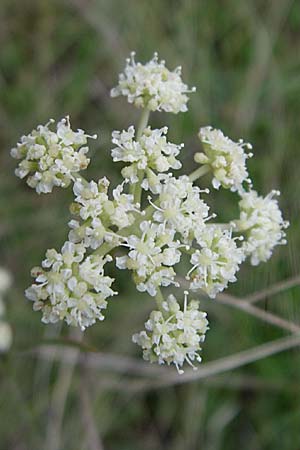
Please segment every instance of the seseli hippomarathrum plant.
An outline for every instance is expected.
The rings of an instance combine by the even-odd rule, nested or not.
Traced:
[[[68,116],[56,123],[52,120],[23,137],[10,154],[20,160],[16,175],[27,180],[27,184],[39,193],[50,193],[56,185],[65,188],[72,184],[74,196],[70,209],[73,216],[69,223],[69,236],[60,251],[48,250],[41,266],[31,269],[35,281],[26,291],[27,298],[32,301],[34,310],[41,311],[44,324],[64,321],[69,325],[78,326],[83,330],[104,318],[104,312],[111,298],[117,294],[113,288],[114,279],[106,274],[106,264],[114,263],[118,270],[129,270],[138,291],[147,293],[156,300],[156,308],[152,311],[143,331],[134,334],[133,341],[143,348],[143,357],[151,362],[174,364],[180,373],[185,362],[193,366],[201,360],[200,352],[208,326],[206,313],[199,310],[199,300],[188,300],[188,293],[164,295],[164,288],[173,285],[173,292],[180,289],[179,263],[184,253],[189,257],[190,267],[185,276],[191,292],[203,291],[212,299],[234,281],[241,265],[248,257],[253,265],[268,261],[276,245],[285,243],[285,229],[289,224],[283,220],[274,191],[262,198],[253,189],[246,165],[252,146],[242,140],[235,142],[218,130],[208,126],[200,128],[199,135],[203,150],[196,153],[194,158],[199,167],[189,175],[176,176],[176,170],[181,169],[180,154],[184,144],[169,143],[167,126],[155,130],[148,125],[151,110],[175,113],[187,111],[188,94],[195,91],[182,82],[180,66],[173,71],[167,69],[164,61],[159,61],[157,54],[146,64],[137,63],[132,52],[116,87],[110,92],[112,97],[125,96],[128,102],[141,109],[141,117],[137,130],[132,124],[125,130],[112,132],[112,160],[125,163],[122,172],[124,182],[112,189],[106,176],[98,180],[87,181],[78,173],[88,167],[88,139],[96,139],[81,130],[73,131]],[[240,216],[227,224],[218,224],[208,205],[209,189],[197,186],[198,178],[210,173],[213,189],[222,188],[237,192],[240,198],[239,204]]]

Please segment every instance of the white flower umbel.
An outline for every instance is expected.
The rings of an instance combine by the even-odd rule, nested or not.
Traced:
[[[134,212],[141,214],[138,209],[140,205],[134,203],[133,195],[123,193],[125,181],[113,190],[113,199],[110,200],[108,194],[109,181],[104,177],[97,182],[92,181],[88,183],[78,179],[74,184],[75,202],[71,205],[71,210],[78,218],[78,220],[74,219],[69,222],[70,231],[69,238],[73,243],[83,242],[86,247],[90,247],[95,250],[106,240],[111,240],[114,236],[114,232],[108,227],[116,227],[117,231],[129,226],[135,221]]]
[[[104,206],[109,199],[108,194],[109,181],[105,176],[96,182],[94,180],[87,183],[80,179],[76,180],[73,187],[73,190],[75,198],[75,202],[77,205],[72,204],[72,209],[78,210],[81,219],[85,220],[98,217],[103,211]]]
[[[133,338],[143,348],[145,360],[175,365],[180,373],[184,362],[200,361],[199,350],[207,329],[206,314],[199,311],[198,304],[193,301],[188,304],[186,292],[182,310],[175,297],[169,296],[165,302],[164,287],[180,287],[180,260],[191,261],[190,269],[186,275],[192,290],[201,290],[213,298],[235,280],[237,273],[247,254],[254,265],[269,258],[275,245],[285,243],[284,222],[273,193],[265,198],[260,197],[253,191],[245,193],[246,183],[250,183],[246,164],[251,146],[241,140],[234,142],[218,130],[209,127],[201,128],[199,134],[204,152],[194,155],[199,167],[188,175],[176,176],[176,170],[181,169],[180,154],[184,144],[174,144],[168,141],[168,127],[154,128],[148,125],[151,111],[163,111],[175,113],[187,110],[188,93],[194,91],[182,82],[180,67],[170,72],[156,54],[146,64],[136,63],[133,54],[127,61],[124,73],[120,74],[118,86],[111,90],[111,96],[125,96],[129,102],[142,109],[137,127],[128,124],[125,130],[112,132],[112,160],[122,164],[123,182],[110,191],[110,184],[106,176],[94,182],[86,180],[76,172],[87,167],[87,136],[83,130],[73,131],[67,117],[54,126],[53,120],[24,137],[12,152],[12,156],[21,160],[16,173],[39,193],[51,192],[54,186],[66,187],[73,181],[74,200],[70,208],[73,217],[69,224],[69,236],[61,251],[48,250],[41,267],[32,270],[35,281],[26,291],[27,297],[32,300],[34,309],[42,311],[42,321],[47,323],[61,320],[84,329],[99,320],[103,320],[108,298],[116,293],[111,288],[113,279],[105,275],[104,266],[116,256],[116,268],[129,270],[138,291],[147,293],[156,299],[158,307],[151,315],[144,330]],[[212,173],[214,188],[231,189],[241,195],[239,220],[231,223],[213,223],[209,220],[217,216],[210,211],[206,194],[211,195],[201,179],[201,189],[193,183],[208,172]],[[187,151],[183,160],[188,161],[191,155]]]
[[[172,169],[181,169],[181,163],[176,158],[179,154],[183,144],[178,145],[168,142],[166,136],[168,129],[167,127],[159,129],[152,129],[148,127],[144,129],[139,139],[135,141],[135,128],[132,126],[127,129],[129,130],[117,131],[112,132],[112,142],[117,146],[111,151],[112,157],[114,162],[122,161],[131,164],[122,169],[122,174],[125,179],[129,179],[133,184],[140,180],[138,174],[142,171],[146,178],[141,182],[143,189],[150,189],[155,193],[159,192],[160,188],[160,180],[166,178],[157,176],[157,173],[165,173]]]
[[[134,204],[134,196],[130,194],[124,194],[123,192],[124,186],[124,182],[116,187],[113,191],[113,199],[110,204],[111,211],[110,212],[110,218],[112,225],[117,227],[118,231],[129,226],[134,223],[135,219],[134,213],[140,214],[139,210],[140,206],[138,203]]]
[[[217,190],[221,186],[224,188],[234,191],[241,191],[244,182],[250,183],[249,175],[246,166],[246,160],[253,155],[250,153],[246,153],[244,148],[251,149],[252,147],[250,143],[244,143],[242,139],[238,142],[234,142],[223,134],[221,130],[214,129],[209,126],[200,128],[199,137],[203,145],[204,153],[195,153],[195,162],[202,164],[207,165],[213,173],[213,179],[212,184]]]
[[[31,187],[35,189],[38,194],[52,192],[53,186],[67,187],[74,178],[74,174],[84,169],[86,169],[90,161],[85,154],[88,152],[87,142],[87,138],[96,138],[96,136],[89,136],[82,130],[72,131],[68,115],[67,117],[58,122],[55,131],[50,130],[55,120],[51,120],[45,125],[40,125],[27,136],[22,136],[21,140],[16,147],[11,150],[12,157],[22,160],[15,171],[16,175],[21,178],[27,177],[27,184]]]
[[[239,203],[240,213],[240,219],[235,222],[238,231],[242,232],[245,236],[245,240],[243,244],[243,248],[245,252],[250,258],[252,265],[257,265],[261,262],[265,262],[271,257],[274,247],[278,245],[286,244],[285,234],[284,230],[288,227],[289,223],[283,220],[282,214],[279,208],[277,200],[272,197],[281,194],[277,191],[272,191],[265,197],[259,196],[256,191],[252,190],[241,194],[241,199]]]
[[[65,320],[69,325],[80,326],[82,330],[91,325],[97,320],[104,320],[102,309],[105,309],[107,305],[106,299],[116,293],[111,288],[113,279],[104,275],[104,265],[113,259],[108,255],[105,257],[94,254],[90,256],[85,257],[86,249],[83,244],[74,244],[67,241],[62,248],[61,253],[56,252],[54,249],[47,251],[46,258],[42,263],[42,268],[37,267],[32,270],[32,276],[36,278],[35,283],[26,290],[26,297],[34,302],[33,306],[34,310],[41,310],[43,314],[42,321],[45,323],[54,323],[60,320]]]
[[[128,269],[133,271],[133,278],[139,291],[146,291],[152,296],[156,296],[158,286],[167,286],[174,282],[175,272],[172,266],[179,262],[181,254],[178,248],[178,242],[174,241],[175,230],[167,230],[161,225],[156,224],[149,221],[143,221],[140,225],[141,235],[130,235],[127,239],[127,243],[122,245],[128,246],[130,250],[128,255],[116,258],[116,264],[119,269]]]
[[[195,232],[200,232],[208,218],[209,207],[200,197],[201,192],[200,188],[192,184],[187,176],[182,176],[177,179],[173,177],[168,177],[162,185],[160,194],[158,200],[154,204],[149,197],[149,200],[155,210],[153,217],[155,221],[163,223],[164,227],[170,228],[181,234],[184,242],[191,242],[195,236]],[[203,192],[209,193],[208,189]]]
[[[187,275],[187,279],[191,279],[190,289],[194,290],[201,289],[207,293],[210,297],[214,298],[218,292],[222,291],[227,287],[228,283],[236,281],[236,274],[239,269],[239,265],[244,261],[244,253],[242,249],[237,247],[236,242],[237,238],[232,238],[230,230],[223,230],[219,226],[207,225],[197,237],[197,242],[201,248],[196,250],[192,255],[191,260],[192,267]]]
[[[119,75],[119,84],[111,90],[111,96],[116,97],[121,95],[127,97],[128,102],[140,108],[146,108],[152,111],[164,111],[174,113],[183,112],[187,111],[188,93],[194,92],[195,88],[189,89],[187,85],[182,82],[181,75],[181,67],[178,67],[173,71],[168,70],[165,66],[165,61],[159,61],[157,53],[155,53],[152,59],[145,64],[135,63],[135,54],[133,51],[130,57],[126,61],[126,66],[124,72]]]
[[[201,362],[201,358],[199,354],[201,350],[201,344],[205,339],[205,334],[208,329],[208,323],[205,312],[199,311],[199,302],[195,301],[187,302],[187,293],[185,291],[183,311],[180,307],[179,303],[173,295],[169,295],[163,303],[160,311],[156,310],[151,312],[149,320],[145,324],[145,330],[133,335],[133,342],[142,347],[144,359],[152,363],[157,362],[160,364],[174,364],[179,373],[183,373],[182,367],[185,361],[196,369],[193,362]]]
[[[71,206],[71,211],[77,218],[70,221],[68,226],[72,229],[69,234],[69,240],[74,243],[78,243],[82,242],[86,247],[90,247],[94,249],[98,248],[103,242],[106,234],[106,224],[108,225],[109,221],[109,217],[104,208],[109,199],[107,194],[109,185],[109,181],[104,177],[97,182],[93,181],[87,183],[80,179],[79,179],[74,183],[73,190],[75,197],[75,201]]]

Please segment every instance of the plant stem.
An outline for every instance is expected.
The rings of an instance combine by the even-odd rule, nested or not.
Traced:
[[[144,170],[140,170],[138,173],[138,181],[135,183],[133,191],[134,198],[134,202],[140,204],[141,202],[141,197],[142,189],[141,184],[143,180],[144,174]]]
[[[208,221],[207,226],[216,226],[222,229],[223,230],[228,230],[233,229],[233,233],[235,230],[232,224],[230,223],[220,223],[214,222],[216,223],[209,222]]]
[[[118,244],[106,242],[104,242],[98,249],[93,252],[93,255],[105,256],[108,253],[114,248],[118,246]]]
[[[61,363],[56,381],[52,393],[52,395],[49,407],[49,419],[46,432],[46,437],[45,448],[48,450],[59,450],[61,446],[63,427],[62,427],[66,404],[67,399],[71,384],[75,368],[79,358],[80,352],[79,348],[71,349],[69,363],[63,360]],[[69,332],[71,337],[75,337],[80,342],[83,340],[83,333],[78,328]]]
[[[140,138],[142,134],[142,133],[147,126],[148,124],[150,114],[150,110],[146,109],[145,108],[142,112],[138,126],[137,131],[136,138],[137,142]]]
[[[138,181],[132,185],[130,187],[130,193],[134,194],[134,199],[135,203],[141,203],[141,196],[142,190],[141,185],[144,175],[144,170],[139,170],[138,173]],[[142,112],[138,126],[136,137],[136,140],[139,141],[145,128],[147,127],[149,119],[150,114],[150,110],[146,109],[145,108]]]
[[[189,180],[192,182],[193,182],[203,176],[210,171],[210,167],[208,165],[204,165],[202,166],[201,166],[190,174],[189,176]]]
[[[162,304],[164,300],[164,298],[162,294],[161,290],[158,286],[157,291],[157,293],[155,297],[156,302],[159,309],[162,310]]]

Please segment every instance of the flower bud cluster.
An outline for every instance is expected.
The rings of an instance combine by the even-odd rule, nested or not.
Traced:
[[[180,374],[183,372],[180,368],[186,362],[195,368],[193,362],[201,362],[201,358],[199,354],[201,350],[201,344],[205,339],[205,334],[208,329],[208,322],[206,318],[207,313],[199,311],[199,301],[193,301],[187,302],[187,292],[185,292],[183,311],[174,295],[169,295],[166,300],[162,304],[161,310],[152,311],[148,320],[145,324],[145,330],[133,335],[133,341],[143,348],[143,359],[153,362],[157,362],[160,364],[174,364]]]
[[[195,91],[195,88],[189,89],[187,85],[182,82],[181,75],[181,67],[177,67],[174,71],[169,71],[165,66],[165,61],[159,61],[157,53],[155,53],[153,58],[145,64],[135,63],[135,54],[133,51],[130,57],[126,61],[126,66],[124,72],[119,75],[119,84],[111,90],[111,96],[116,97],[121,95],[127,97],[128,102],[140,108],[146,108],[152,111],[164,111],[174,113],[183,112],[187,111],[188,96],[186,94]]]
[[[111,227],[115,227],[118,231],[134,223],[135,218],[133,213],[138,212],[139,204],[134,203],[133,195],[123,193],[124,183],[116,187],[113,191],[113,197],[110,201],[108,193],[109,181],[105,178],[101,178],[98,182],[92,181],[88,183],[84,182],[80,179],[75,182],[73,189],[75,197],[75,201],[71,206],[71,210],[78,219],[74,219],[69,222],[71,230],[69,234],[69,240],[75,243],[83,242],[85,246],[96,250],[105,241],[111,241],[113,237],[114,233],[110,231]]]
[[[112,290],[113,279],[104,272],[105,263],[113,262],[119,270],[129,270],[138,291],[147,293],[157,301],[158,309],[153,311],[145,325],[146,329],[132,338],[143,349],[144,358],[152,362],[174,364],[180,372],[184,362],[191,364],[202,361],[199,354],[208,326],[206,313],[199,311],[199,304],[194,301],[188,302],[185,293],[183,310],[173,295],[164,300],[161,289],[170,286],[180,287],[178,269],[181,261],[192,264],[183,274],[188,281],[190,290],[201,291],[212,298],[236,280],[240,266],[248,256],[254,265],[269,259],[275,246],[285,243],[285,229],[288,224],[283,219],[273,192],[264,198],[253,191],[245,162],[251,155],[244,151],[251,148],[250,144],[232,141],[219,130],[209,127],[201,128],[199,134],[204,151],[195,155],[196,162],[203,165],[189,175],[174,176],[173,171],[181,168],[180,150],[184,147],[167,141],[167,127],[153,129],[148,124],[149,111],[186,112],[189,88],[182,82],[180,69],[170,72],[156,55],[146,64],[136,63],[132,55],[119,79],[119,85],[111,91],[112,96],[123,95],[136,106],[144,108],[138,129],[131,126],[125,130],[112,132],[112,161],[125,163],[121,173],[125,181],[110,192],[110,183],[106,177],[88,182],[76,172],[88,166],[86,141],[89,136],[82,131],[72,132],[68,117],[59,122],[55,132],[50,130],[51,121],[22,139],[12,153],[14,157],[22,159],[16,172],[18,176],[29,177],[26,182],[38,192],[51,192],[54,186],[66,187],[73,181],[74,200],[70,207],[73,218],[69,223],[69,235],[60,252],[48,250],[41,267],[34,268],[32,274],[36,281],[26,291],[26,296],[33,301],[34,310],[41,310],[43,323],[52,323],[62,320],[83,329],[104,318],[103,311],[107,306],[107,299],[117,293]],[[207,204],[208,189],[201,189],[193,183],[208,171],[212,176],[213,187],[237,191],[241,198],[239,219],[226,224],[210,221],[216,217]]]
[[[37,267],[32,270],[32,275],[35,279],[35,283],[26,290],[26,295],[29,300],[33,301],[33,306],[34,310],[43,312],[42,321],[45,323],[54,323],[60,320],[65,320],[67,324],[78,326],[83,330],[87,327],[95,323],[95,321],[105,319],[101,311],[107,307],[107,298],[116,294],[111,288],[112,283],[114,280],[104,274],[104,265],[113,259],[109,256],[104,257],[96,254],[85,257],[86,249],[84,245],[80,244],[74,244],[67,241],[63,246],[60,253],[53,249],[46,251],[46,257],[42,263],[42,267]]]
[[[252,265],[257,265],[261,262],[265,262],[271,257],[274,246],[286,244],[285,234],[284,230],[288,227],[289,223],[283,220],[282,214],[279,208],[278,203],[273,197],[280,194],[279,191],[272,191],[265,197],[259,196],[256,191],[252,190],[251,191],[242,193],[239,204],[240,212],[240,218],[235,222],[237,230],[245,234],[246,238],[243,244],[243,250],[247,256],[250,256]]]
[[[143,221],[140,225],[141,235],[130,235],[126,240],[126,245],[130,250],[128,255],[116,258],[116,264],[119,269],[130,269],[133,273],[133,278],[136,284],[138,290],[142,292],[146,291],[152,296],[157,295],[157,288],[161,286],[168,286],[174,282],[174,278],[176,274],[172,266],[179,262],[181,254],[178,249],[179,243],[174,240],[175,230],[166,230],[161,224],[159,225],[150,221]]]
[[[212,171],[213,177],[212,183],[214,188],[218,189],[221,186],[226,189],[230,189],[233,191],[238,191],[242,190],[242,185],[245,181],[250,183],[246,166],[246,160],[253,155],[244,151],[244,147],[250,149],[253,147],[249,143],[245,143],[241,140],[237,143],[224,135],[221,130],[213,129],[211,126],[200,128],[199,137],[203,145],[204,153],[195,153],[195,162],[209,166],[210,170]]]
[[[197,243],[201,247],[193,253],[190,261],[193,266],[187,275],[187,279],[191,279],[190,290],[196,290],[201,289],[213,298],[227,287],[229,282],[235,282],[237,273],[240,265],[245,258],[242,248],[237,248],[236,240],[240,238],[232,238],[232,232],[228,230],[223,230],[217,226],[214,225],[206,227],[198,237]]]
[[[205,226],[205,222],[209,219],[208,215],[209,209],[208,205],[201,199],[200,194],[202,192],[208,193],[208,190],[201,191],[199,187],[193,185],[187,176],[181,176],[177,178],[170,176],[161,184],[160,193],[155,204],[151,202],[155,210],[153,217],[154,220],[162,224],[169,229],[180,234],[181,240],[185,243],[191,243],[197,234],[201,233]]]
[[[12,341],[12,331],[10,325],[6,322],[5,317],[5,306],[4,302],[3,297],[6,291],[10,288],[11,284],[11,277],[9,273],[4,269],[0,267],[0,352],[5,352],[10,348]]]
[[[157,173],[164,173],[172,169],[180,169],[182,165],[180,161],[176,159],[179,154],[183,144],[179,145],[174,144],[167,141],[166,136],[168,129],[167,127],[152,130],[150,127],[144,129],[139,139],[135,141],[135,128],[132,126],[127,129],[129,130],[117,131],[112,132],[112,141],[116,146],[111,152],[112,157],[114,162],[123,161],[131,164],[122,169],[122,174],[125,179],[129,179],[131,183],[135,183],[139,181],[139,173],[145,173],[145,178],[142,182],[142,188],[149,189],[156,193],[159,188],[160,180],[166,177],[158,177]]]
[[[88,151],[87,142],[87,138],[96,138],[96,136],[90,136],[80,129],[75,132],[71,128],[68,115],[67,117],[58,122],[56,126],[56,131],[51,131],[50,127],[55,121],[51,120],[45,125],[40,125],[27,136],[22,136],[21,140],[16,147],[11,150],[11,156],[21,160],[15,173],[18,177],[23,178],[27,177],[27,184],[31,187],[35,189],[38,194],[52,192],[53,186],[68,187],[72,180],[75,173],[87,168],[90,160],[85,156]]]

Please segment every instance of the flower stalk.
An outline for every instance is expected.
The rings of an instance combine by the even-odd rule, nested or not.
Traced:
[[[207,165],[203,165],[205,166],[201,166],[193,171],[189,176],[189,180],[192,182],[194,182],[206,174],[210,171],[210,167]]]

